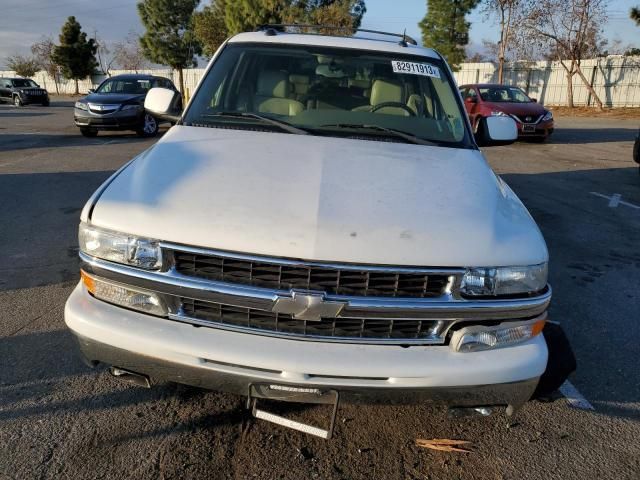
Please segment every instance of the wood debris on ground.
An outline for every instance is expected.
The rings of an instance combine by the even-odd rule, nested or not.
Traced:
[[[425,439],[416,439],[416,445],[423,448],[441,451],[454,452],[471,453],[473,450],[464,447],[464,445],[470,445],[471,442],[463,440],[441,439],[433,439],[429,440]]]

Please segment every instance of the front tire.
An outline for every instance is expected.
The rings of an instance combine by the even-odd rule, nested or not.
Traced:
[[[81,128],[80,131],[83,136],[89,138],[93,138],[97,136],[98,134],[98,130],[94,129],[85,128]]]
[[[42,105],[42,106],[46,107],[50,106],[50,102],[51,101],[47,100],[43,102]]]
[[[23,102],[22,101],[18,95],[15,95],[13,101],[14,106],[19,107],[23,106]]]
[[[159,124],[157,119],[151,115],[147,113],[145,114],[142,126],[136,132],[138,136],[143,137],[153,137],[157,135],[159,128]]]

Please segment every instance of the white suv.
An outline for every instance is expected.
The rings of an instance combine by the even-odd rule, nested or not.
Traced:
[[[441,401],[452,407],[486,413],[492,406],[506,406],[509,415],[530,398],[547,363],[547,347],[541,334],[552,292],[547,283],[548,250],[537,225],[511,189],[494,174],[477,147],[450,69],[438,52],[418,46],[405,36],[368,38],[288,33],[270,27],[262,31],[235,35],[219,49],[176,125],[156,144],[120,169],[92,196],[82,212],[79,236],[83,278],[66,303],[65,319],[90,364],[107,363],[114,373],[146,385],[171,381],[248,395],[257,416],[327,437],[331,432],[300,425],[255,408],[256,398],[332,403],[337,409],[338,397],[350,401]],[[151,89],[144,105],[152,114],[172,118],[173,90]],[[488,117],[488,133],[494,141],[511,142],[518,136],[513,119]]]

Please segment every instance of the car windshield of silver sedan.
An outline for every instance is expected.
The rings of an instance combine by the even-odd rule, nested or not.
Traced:
[[[152,86],[151,80],[147,79],[116,79],[112,80],[107,80],[100,85],[95,93],[106,94],[112,93],[117,94],[145,94]]]
[[[392,141],[421,144],[461,147],[472,146],[457,91],[445,64],[436,58],[340,48],[283,45],[243,44],[228,44],[215,61],[184,115],[185,125],[234,128],[260,127],[293,133],[329,136],[343,136],[374,139],[384,137]]]
[[[531,103],[532,101],[521,89],[513,87],[486,87],[484,88],[479,88],[480,95],[483,101],[498,103]]]

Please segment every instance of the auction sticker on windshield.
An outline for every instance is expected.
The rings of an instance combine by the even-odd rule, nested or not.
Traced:
[[[400,61],[394,61],[391,61],[394,73],[412,74],[440,78],[439,68],[425,63],[420,63]]]

